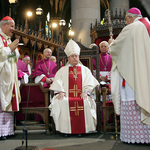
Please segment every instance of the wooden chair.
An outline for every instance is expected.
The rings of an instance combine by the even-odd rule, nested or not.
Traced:
[[[83,65],[87,66],[91,71],[93,74],[93,57],[96,61],[96,77],[98,81],[100,81],[99,76],[99,48],[96,46],[95,45],[92,49],[87,47],[86,47],[79,42],[77,42],[77,43],[81,49],[80,54],[80,61],[81,61]],[[99,87],[96,87],[96,98],[97,114],[97,132],[99,133],[101,130],[101,117],[100,106],[101,108],[100,101],[100,92]],[[63,65],[65,65],[67,61],[67,57],[65,53],[64,54],[64,49],[61,47],[60,46],[57,50],[57,64],[58,70],[61,66],[60,65],[60,61],[64,60],[63,61]]]
[[[20,110],[17,114],[23,113],[23,114],[27,113],[28,114],[39,114],[42,118],[45,124],[43,128],[43,126],[27,126],[28,129],[45,129],[47,134],[48,132],[49,134],[49,111],[48,107],[50,102],[49,97],[50,97],[49,94],[50,90],[48,88],[46,89],[43,88],[40,83],[29,83],[27,84],[21,84],[20,88],[21,100],[20,106]],[[20,128],[16,126],[16,129]]]
[[[118,138],[118,120],[116,115],[114,111],[114,109],[113,102],[111,105],[107,105],[106,98],[108,92],[108,88],[106,87],[102,87],[102,93],[103,101],[102,105],[103,115],[103,129],[105,134],[107,130],[115,130],[116,136],[116,141]],[[112,115],[113,114],[114,116],[114,120],[113,118],[114,122],[110,125],[108,122],[111,114]]]

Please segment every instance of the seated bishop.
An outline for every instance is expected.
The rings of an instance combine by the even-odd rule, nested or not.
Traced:
[[[103,80],[102,85],[104,81],[105,83],[110,84],[109,82],[110,82],[111,75],[110,74],[111,69],[112,65],[112,60],[111,56],[108,52],[109,48],[109,43],[107,41],[103,41],[99,44],[100,50],[99,58],[100,74],[100,78],[102,82]],[[96,73],[96,61],[97,60],[93,59],[93,71],[95,75]]]
[[[44,57],[45,58],[37,62],[34,73],[33,74],[33,78],[35,82],[35,83],[39,83],[40,82],[44,88],[49,88],[51,83],[53,82],[53,79],[57,71],[57,66],[55,62],[51,61],[50,60],[51,55],[52,53],[51,49],[48,48],[44,49],[43,53]]]
[[[26,65],[22,60],[18,59],[17,65],[18,73],[18,82],[19,86],[23,83],[28,83],[29,79],[28,80],[29,76],[29,72],[28,69]]]
[[[108,52],[109,48],[109,43],[106,41],[102,41],[99,45],[100,51],[99,58],[100,74],[99,72],[100,76],[101,83],[100,81],[101,86],[109,87],[108,88],[108,92],[109,94],[107,96],[107,101],[111,101],[111,84],[110,86],[111,78],[111,74],[112,60],[111,56]],[[96,77],[96,61],[97,60],[93,59],[93,73]],[[102,97],[101,95],[101,99],[102,101]]]
[[[25,55],[23,59],[23,61],[26,65],[30,76],[32,72],[31,70],[33,70],[31,68],[30,61],[30,57],[27,55]]]
[[[51,111],[51,116],[53,117],[56,129],[58,131],[65,134],[76,134],[89,133],[95,131],[96,129],[97,118],[96,113],[96,104],[94,99],[95,87],[100,85],[99,84],[99,83],[92,74],[90,70],[87,67],[83,66],[79,60],[80,48],[76,42],[72,40],[70,40],[67,44],[65,50],[65,52],[68,58],[68,63],[64,66],[59,69],[54,78],[54,80],[50,88],[50,89],[54,91],[55,94],[49,107]]]

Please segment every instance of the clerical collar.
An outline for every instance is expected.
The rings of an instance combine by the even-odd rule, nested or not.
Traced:
[[[49,59],[44,58],[44,61],[49,61]]]
[[[101,53],[102,56],[106,56],[107,54],[108,53],[103,54]]]
[[[76,66],[78,66],[76,67],[80,66],[79,62]],[[72,66],[73,67],[70,63],[69,62],[69,66]]]
[[[138,17],[132,22],[134,22],[142,18],[141,16],[139,17]]]

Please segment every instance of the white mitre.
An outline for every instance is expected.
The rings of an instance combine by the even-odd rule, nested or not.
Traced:
[[[72,40],[68,40],[70,41],[68,42],[64,51],[66,53],[67,57],[68,57],[73,54],[81,55],[80,54],[80,48],[76,42],[71,39]]]

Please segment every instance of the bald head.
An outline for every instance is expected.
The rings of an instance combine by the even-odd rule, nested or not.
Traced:
[[[56,63],[56,57],[55,56],[51,56],[50,59],[52,61]]]
[[[50,59],[52,53],[51,49],[47,48],[45,50],[44,48],[43,54],[45,58],[46,59]]]

